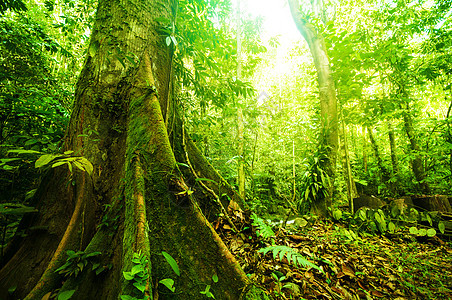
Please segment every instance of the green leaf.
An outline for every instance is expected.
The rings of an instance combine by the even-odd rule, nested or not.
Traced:
[[[395,232],[396,227],[394,223],[393,222],[389,222],[388,227],[389,232],[392,234]]]
[[[146,286],[145,282],[143,283],[136,282],[132,284],[139,290],[139,291],[143,293],[145,290]]]
[[[167,46],[170,46],[171,42],[171,38],[169,36],[167,37],[166,38],[166,42]]]
[[[174,280],[170,278],[166,278],[159,281],[159,283],[163,284],[165,286],[170,290],[173,292],[175,291],[175,287],[173,286],[174,284]]]
[[[89,253],[85,256],[87,257],[91,257],[101,255],[101,252],[92,252],[90,253]]]
[[[409,228],[410,235],[411,234],[416,235],[418,234],[418,230],[417,227],[413,226]]]
[[[169,263],[176,275],[180,276],[180,271],[178,267],[177,263],[171,255],[164,251],[162,251],[162,253],[168,263]]]
[[[436,234],[436,230],[432,228],[429,228],[427,231],[427,236],[430,237],[434,237]]]
[[[132,267],[131,272],[130,272],[132,276],[134,276],[139,273],[142,272],[144,272],[144,266],[142,265],[136,265]]]
[[[99,267],[100,265],[100,263],[94,263],[92,266],[92,271],[93,271]]]
[[[186,167],[189,168],[189,165],[184,163],[177,162],[176,164],[180,166]]]
[[[53,168],[60,166],[64,164],[68,164],[66,163],[71,164],[66,161],[60,161],[62,160],[58,161],[52,165],[52,169]]]
[[[9,150],[8,153],[27,154],[42,154],[42,152],[32,150],[28,150],[18,149],[16,150]]]
[[[175,47],[176,46],[177,46],[178,43],[176,39],[172,34],[171,36],[170,36],[172,41]]]
[[[38,158],[35,163],[35,168],[39,168],[44,166],[46,165],[56,158],[61,156],[62,155],[45,154]]]
[[[70,299],[75,292],[75,290],[70,290],[62,292],[58,295],[58,300],[65,300]]]
[[[429,213],[427,213],[426,216],[428,222],[430,226],[432,226],[432,222],[433,224],[432,219]]]
[[[215,273],[212,277],[213,282],[215,283],[219,282],[217,281],[219,280],[217,275]]]
[[[196,182],[201,181],[207,181],[212,182],[216,184],[217,184],[217,182],[211,179],[205,178],[196,178],[195,180]]]
[[[338,209],[334,210],[333,214],[333,218],[338,221],[342,218],[342,211]]]
[[[444,234],[445,230],[445,223],[442,221],[441,220],[438,224],[438,228],[441,233]]]
[[[134,277],[131,272],[127,272],[123,271],[123,275],[126,280],[130,280],[129,281],[134,279]]]
[[[421,229],[419,229],[418,234],[420,236],[426,236],[427,234],[427,230],[423,228]]]
[[[207,285],[205,289],[205,290],[200,292],[201,294],[205,294],[209,293],[210,289],[211,286],[209,285]]]

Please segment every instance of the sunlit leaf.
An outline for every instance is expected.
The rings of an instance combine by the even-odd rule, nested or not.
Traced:
[[[168,263],[169,263],[176,275],[180,276],[180,271],[176,261],[174,259],[171,255],[164,251],[162,251],[162,253]]]

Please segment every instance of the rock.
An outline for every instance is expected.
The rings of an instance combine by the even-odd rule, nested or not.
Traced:
[[[353,202],[354,214],[359,208],[364,207],[368,207],[373,209],[377,209],[380,208],[386,204],[385,202],[378,198],[373,196],[361,195],[360,197],[356,198],[353,199]]]

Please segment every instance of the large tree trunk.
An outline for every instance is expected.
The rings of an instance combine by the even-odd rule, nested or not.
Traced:
[[[123,271],[131,271],[133,254],[140,253],[149,259],[144,268],[150,276],[145,281],[143,296],[149,296],[153,299],[204,299],[202,292],[208,284],[217,299],[267,299],[266,294],[252,285],[224,244],[204,216],[178,168],[165,125],[169,97],[171,65],[170,49],[165,46],[164,38],[158,30],[156,19],[169,14],[169,1],[100,0],[88,53],[76,90],[76,101],[65,141],[65,149],[87,158],[95,166],[92,174],[78,170],[74,165],[72,172],[64,165],[50,170],[36,194],[38,214],[25,217],[19,226],[28,236],[17,235],[4,257],[8,259],[0,271],[0,299],[7,299],[7,289],[16,286],[12,299],[42,299],[57,291],[76,290],[71,299],[118,299],[120,295],[131,295],[136,288],[123,275]],[[88,253],[102,252],[86,261],[105,266],[105,271],[96,276],[89,263],[79,275],[65,278],[55,271],[67,261],[66,249]],[[181,274],[177,277],[162,255],[162,251],[169,253],[177,262]],[[172,293],[158,281],[167,278],[174,278],[176,291]],[[212,275],[218,275],[218,282],[213,282]],[[103,204],[107,208],[103,214],[100,209]]]
[[[338,144],[338,131],[337,108],[336,92],[329,61],[323,36],[318,31],[313,24],[308,22],[308,18],[301,13],[300,8],[299,0],[288,0],[292,16],[298,29],[305,39],[310,49],[311,54],[313,58],[318,77],[322,131],[321,141],[325,149],[327,158],[323,166],[330,178],[330,183],[327,197],[318,197],[318,200],[313,203],[312,209],[314,213],[322,216],[326,216],[328,212],[328,208],[331,207],[336,169],[336,159]]]

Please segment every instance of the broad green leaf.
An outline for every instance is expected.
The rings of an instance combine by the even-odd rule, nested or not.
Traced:
[[[395,231],[396,226],[395,225],[393,222],[389,222],[388,227],[388,229],[390,233],[394,233]]]
[[[436,230],[432,228],[429,228],[427,231],[427,235],[428,237],[432,237],[436,235]]]
[[[174,280],[170,278],[166,278],[159,281],[159,283],[163,284],[165,286],[170,290],[173,292],[175,291],[175,287],[173,286],[174,284]]]
[[[215,273],[212,277],[213,282],[215,283],[219,282],[217,281],[219,280],[217,275]]]
[[[131,272],[127,272],[123,271],[123,275],[125,279],[130,281],[130,279],[131,281],[134,277]]]
[[[162,253],[168,263],[169,263],[176,275],[180,276],[180,271],[176,261],[174,259],[171,255],[164,251],[162,251]]]
[[[62,155],[45,154],[38,158],[35,163],[35,168],[39,168],[44,166],[46,165],[56,158],[61,156]]]
[[[132,284],[134,285],[134,286],[143,293],[145,290],[146,286],[145,282],[142,283],[136,282]]]
[[[131,275],[135,276],[137,274],[141,272],[144,272],[144,266],[142,265],[136,265],[132,267],[131,272],[130,270]]]
[[[409,228],[409,232],[414,235],[417,235],[418,233],[418,229],[414,226],[413,226]]]
[[[421,228],[420,230],[419,228],[418,235],[421,236],[426,236],[427,234],[427,230],[423,228]]]
[[[75,292],[75,290],[70,290],[62,292],[58,295],[58,300],[66,300],[70,299]]]
[[[52,163],[52,168],[53,168],[66,164],[71,164],[67,162],[63,160],[64,161],[59,160],[61,161],[58,161],[53,164]]]

